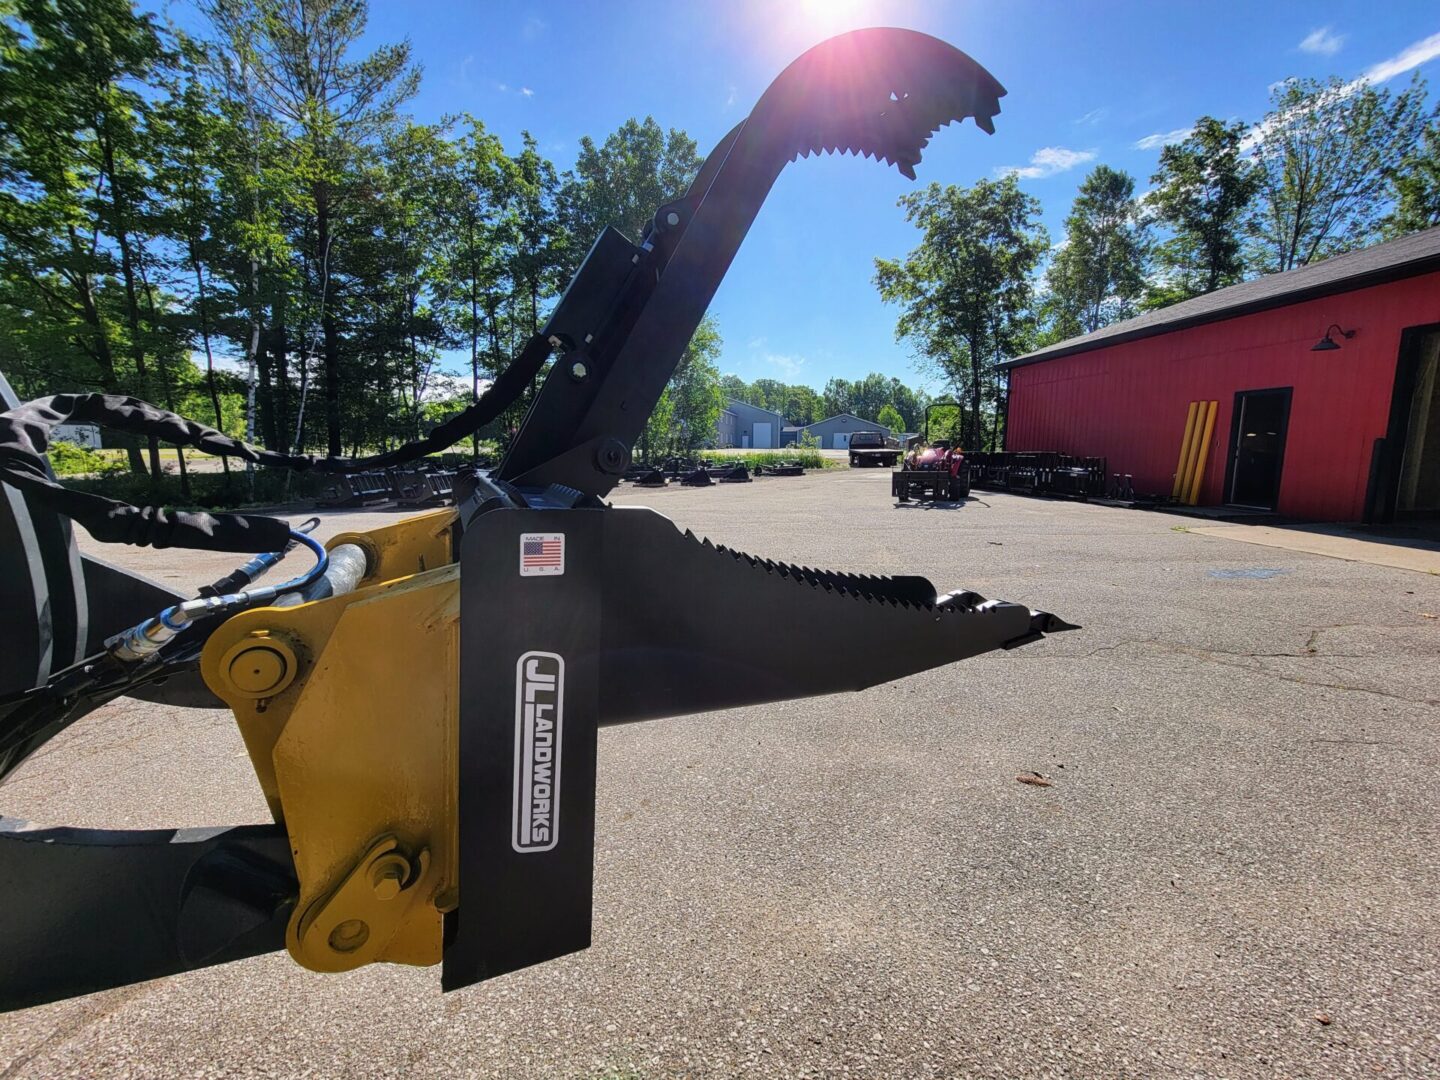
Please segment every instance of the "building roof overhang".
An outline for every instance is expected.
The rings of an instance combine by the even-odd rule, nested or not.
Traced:
[[[1002,370],[1053,360],[1127,342],[1165,334],[1430,273],[1440,271],[1440,226],[1289,271],[1248,281],[1129,319],[997,364]]]

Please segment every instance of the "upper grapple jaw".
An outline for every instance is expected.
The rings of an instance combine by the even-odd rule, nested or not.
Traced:
[[[871,28],[851,32],[824,41],[798,58],[774,81],[752,112],[750,122],[767,127],[788,161],[815,153],[844,153],[870,157],[895,166],[910,180],[931,137],[944,126],[971,117],[984,132],[992,133],[1005,89],[978,63],[958,49],[928,35],[898,28]]]

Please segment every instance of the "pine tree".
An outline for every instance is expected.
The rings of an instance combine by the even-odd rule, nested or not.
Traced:
[[[1159,306],[1217,290],[1240,281],[1244,276],[1243,229],[1261,182],[1259,171],[1244,155],[1245,123],[1225,124],[1209,116],[1200,118],[1184,141],[1164,147],[1151,182],[1154,188],[1145,203],[1170,235],[1153,250],[1160,279],[1147,296],[1146,306]]]
[[[1047,270],[1045,310],[1051,325],[1051,336],[1058,340],[1090,332],[1131,315],[1145,285],[1146,240],[1135,200],[1133,176],[1105,165],[1096,166],[1081,185],[1065,223],[1067,239]]]

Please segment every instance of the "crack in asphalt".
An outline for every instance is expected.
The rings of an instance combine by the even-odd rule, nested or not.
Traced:
[[[1079,653],[1059,654],[1049,653],[1021,654],[1007,658],[1031,661],[1067,661],[1082,660],[1130,646],[1152,646],[1164,653],[1185,656],[1216,663],[1299,685],[1375,695],[1420,705],[1440,706],[1440,699],[1411,696],[1393,691],[1349,684],[1308,679],[1271,669],[1258,662],[1264,659],[1285,658],[1319,661],[1335,659],[1371,659],[1375,653],[1319,653],[1311,650],[1311,643],[1321,631],[1339,627],[1323,627],[1312,632],[1302,652],[1260,652],[1229,650],[1165,641],[1157,637],[1125,640]],[[1405,629],[1398,627],[1376,627],[1376,629]],[[1254,664],[1238,662],[1243,660],[1256,660]]]

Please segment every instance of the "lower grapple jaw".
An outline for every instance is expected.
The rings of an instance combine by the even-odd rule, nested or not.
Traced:
[[[940,595],[924,577],[847,574],[763,559],[697,538],[649,509],[621,507],[557,510],[510,507],[477,514],[468,524],[461,544],[459,769],[460,909],[448,917],[443,984],[452,989],[588,946],[591,856],[594,833],[595,735],[598,727],[861,689],[1000,649],[1013,648],[1074,626],[1048,613],[964,591]],[[516,573],[516,559],[527,543],[558,543],[564,573],[527,577]],[[495,611],[524,613],[503,621],[486,615]]]
[[[966,591],[939,595],[929,580],[914,576],[876,576],[815,569],[757,557],[679,532],[669,521],[648,511],[618,509],[609,528],[626,539],[607,547],[606,577],[607,629],[601,723],[621,723],[865,688],[998,649],[1011,649],[1072,626],[1052,615]],[[654,590],[651,566],[664,566],[676,590]]]

